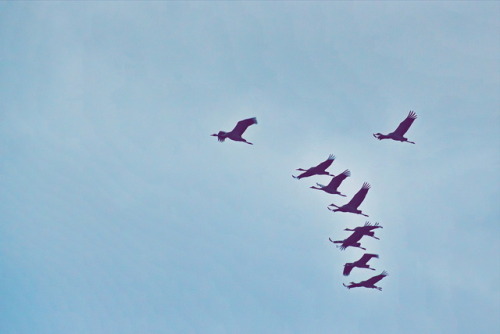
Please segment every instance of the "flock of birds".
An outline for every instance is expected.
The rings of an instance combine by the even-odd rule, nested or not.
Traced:
[[[330,174],[327,170],[332,164],[336,156],[330,155],[328,159],[315,166],[308,169],[298,168],[302,173],[292,177],[298,180],[316,175],[325,175],[333,177],[327,185],[318,184],[309,188],[320,190],[332,195],[347,196],[340,192],[338,188],[345,179],[351,175],[348,169],[337,175]],[[343,230],[352,232],[350,236],[343,240],[339,240],[335,241],[329,238],[330,242],[335,243],[340,250],[344,250],[349,247],[358,248],[367,251],[361,245],[361,240],[363,236],[368,236],[380,240],[375,235],[375,230],[383,227],[378,223],[372,224],[367,221],[363,226],[359,226],[352,229],[347,228]],[[364,182],[360,190],[351,198],[349,202],[341,206],[332,203],[327,207],[330,211],[351,213],[366,216],[359,208],[371,187],[369,183]],[[228,139],[254,145],[241,137],[250,125],[257,124],[257,120],[255,117],[239,121],[230,132],[220,131],[216,134],[210,135],[217,137],[219,142],[223,142]],[[396,130],[385,135],[380,133],[373,134],[374,137],[380,140],[387,139],[415,144],[404,136],[414,121],[418,117],[414,111],[410,111],[408,115],[399,125]],[[379,254],[365,253],[361,258],[353,262],[344,264],[343,276],[348,276],[354,268],[358,268],[376,270],[367,263],[373,258],[379,258]],[[359,287],[382,290],[382,288],[374,285],[389,274],[385,271],[380,274],[372,277],[368,279],[357,283],[351,281],[348,285],[342,284],[349,289]]]

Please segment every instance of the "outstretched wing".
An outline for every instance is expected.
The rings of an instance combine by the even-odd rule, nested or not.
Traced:
[[[356,231],[362,232],[363,233],[367,233],[375,229],[382,228],[384,227],[380,226],[378,222],[373,225],[369,222],[365,222],[364,226],[359,226],[353,229]]]
[[[373,228],[373,225],[368,221],[367,220],[363,226],[354,227],[356,228],[354,230],[362,232],[369,231]]]
[[[343,274],[344,276],[348,276],[351,272],[354,267],[353,266],[351,263],[346,263],[344,266]]]
[[[257,124],[257,120],[254,116],[254,118],[251,118],[239,121],[235,127],[231,132],[235,135],[241,136],[246,130],[248,127],[254,124]]]
[[[343,181],[344,180],[349,176],[351,175],[349,170],[345,170],[345,171],[338,175],[332,178],[332,179],[328,185],[326,186],[329,188],[337,189]]]
[[[319,164],[315,167],[312,167],[318,170],[325,170],[330,167],[334,160],[335,160],[335,156],[331,154],[330,154],[327,160],[326,160]]]
[[[378,258],[380,257],[376,254],[365,253],[358,261],[366,265],[369,260],[373,258]]]
[[[358,206],[362,203],[365,198],[367,193],[370,188],[371,187],[369,183],[365,182],[362,187],[353,197],[349,202],[347,205],[354,208],[358,208]]]
[[[349,236],[349,237],[344,240],[343,239],[343,244],[347,246],[348,245],[352,245],[358,242],[363,236],[363,234],[356,231]]]
[[[417,117],[416,113],[414,111],[410,111],[406,119],[400,123],[396,130],[393,132],[395,135],[402,136],[406,133],[412,124],[413,122]]]
[[[370,231],[373,230],[380,228],[384,228],[377,222],[373,225],[365,226],[366,229]]]
[[[377,275],[365,281],[359,283],[365,284],[369,286],[373,285],[381,280],[389,274],[385,271],[384,271],[379,275]]]

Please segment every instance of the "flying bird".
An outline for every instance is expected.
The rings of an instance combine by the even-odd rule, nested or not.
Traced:
[[[388,274],[385,270],[379,275],[377,275],[367,280],[359,282],[359,283],[350,282],[349,285],[342,284],[349,289],[358,287],[362,287],[375,289],[382,290],[382,288],[380,287],[375,286],[375,283],[379,282],[381,280],[385,277],[389,275]]]
[[[362,211],[358,209],[359,205],[362,203],[365,198],[367,193],[370,188],[371,187],[369,183],[365,182],[362,187],[353,197],[348,203],[340,207],[332,203],[328,206],[333,206],[337,208],[338,209],[333,209],[329,207],[327,208],[331,211],[336,212],[338,211],[343,212],[348,212],[362,215],[368,217],[368,215],[362,213]]]
[[[216,134],[212,134],[211,136],[217,136],[219,142],[223,142],[227,139],[232,139],[230,140],[244,142],[248,144],[253,145],[253,143],[249,142],[242,137],[243,133],[245,132],[248,127],[254,124],[257,124],[257,120],[254,116],[253,118],[251,118],[239,121],[234,128],[234,129],[229,132],[220,131]]]
[[[384,228],[378,224],[380,223],[375,223],[375,225],[373,225],[369,222],[365,222],[364,226],[359,226],[353,229],[346,228],[345,231],[351,231],[360,233],[367,236],[370,236],[378,240],[380,239],[376,237],[375,236],[373,230],[380,228]]]
[[[332,178],[332,179],[329,184],[325,186],[318,183],[316,183],[319,187],[320,188],[316,187],[313,186],[309,188],[315,189],[322,190],[330,194],[337,194],[341,196],[346,197],[346,195],[342,194],[338,191],[338,188],[343,181],[349,176],[351,175],[349,170],[345,170],[345,171],[338,175]]]
[[[342,245],[336,247],[340,249],[340,250],[344,250],[348,247],[353,247],[360,248],[364,250],[366,250],[366,248],[361,247],[360,241],[363,236],[363,234],[362,233],[354,232],[347,238],[343,240],[334,241],[330,238],[329,237],[329,241],[335,244],[338,243]]]
[[[327,160],[324,161],[316,166],[310,168],[306,170],[301,168],[295,170],[301,171],[305,172],[297,176],[292,176],[297,179],[299,179],[315,175],[325,175],[334,176],[334,175],[327,172],[326,169],[329,168],[335,159],[335,156],[330,154]]]
[[[375,258],[379,258],[378,254],[373,254],[365,253],[360,259],[354,262],[350,263],[346,263],[344,266],[343,274],[344,276],[348,276],[352,270],[356,267],[360,268],[364,268],[372,270],[376,270],[375,269],[370,267],[367,263],[370,259]]]
[[[406,142],[410,143],[415,144],[415,142],[410,141],[406,138],[404,136],[414,121],[417,117],[416,113],[414,111],[410,111],[408,115],[405,120],[401,122],[395,131],[386,135],[379,133],[373,134],[374,137],[380,140],[385,139],[391,139],[397,141]]]

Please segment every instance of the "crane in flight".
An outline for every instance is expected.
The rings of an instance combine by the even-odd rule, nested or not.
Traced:
[[[359,226],[353,229],[346,228],[345,231],[351,231],[361,233],[364,235],[372,237],[378,240],[380,239],[376,237],[375,238],[375,234],[373,230],[380,228],[384,228],[378,224],[380,223],[376,223],[373,225],[369,222],[365,222],[364,226]]]
[[[316,183],[318,187],[313,186],[309,188],[320,190],[322,190],[330,194],[337,194],[341,196],[346,197],[346,195],[342,194],[338,191],[338,188],[343,181],[348,177],[351,175],[349,170],[345,170],[345,171],[338,175],[332,178],[332,179],[328,185],[324,185],[317,183]]]
[[[329,241],[335,244],[340,244],[342,245],[336,247],[340,249],[340,250],[344,250],[348,247],[354,247],[366,250],[366,248],[361,247],[360,241],[363,236],[363,234],[358,232],[354,232],[347,238],[343,240],[334,241],[330,238],[329,237]]]
[[[384,271],[382,273],[371,278],[367,280],[359,282],[359,283],[350,282],[349,285],[343,284],[343,285],[349,289],[359,287],[363,287],[368,288],[377,289],[380,291],[383,289],[380,287],[378,287],[374,284],[376,283],[383,279],[384,277],[388,276],[388,272]]]
[[[362,187],[353,197],[348,203],[340,207],[332,203],[328,207],[329,210],[335,212],[348,212],[356,214],[360,214],[367,217],[369,216],[365,214],[360,210],[358,208],[365,198],[367,193],[370,188],[371,187],[369,183],[365,182],[364,182]],[[333,209],[329,207],[332,206],[336,207],[336,209]]]
[[[330,154],[327,160],[324,161],[317,165],[306,170],[301,168],[296,169],[296,170],[305,172],[297,176],[292,175],[294,179],[299,179],[312,176],[315,175],[325,175],[334,176],[334,175],[327,172],[326,169],[329,168],[335,159],[335,156]]]
[[[254,116],[253,118],[251,118],[239,121],[233,129],[229,132],[220,131],[216,134],[212,134],[211,136],[217,136],[219,142],[223,142],[227,139],[232,139],[230,140],[244,142],[248,144],[253,145],[253,143],[249,142],[242,137],[243,133],[247,130],[248,127],[254,124],[257,124],[257,120]]]
[[[372,270],[376,270],[375,269],[370,267],[367,263],[370,259],[374,258],[378,258],[380,257],[376,254],[365,253],[360,259],[354,262],[350,263],[346,263],[344,266],[343,274],[344,276],[348,276],[355,267],[360,268],[364,268]]]
[[[372,135],[379,140],[387,139],[391,139],[397,141],[406,142],[410,143],[415,144],[415,142],[410,141],[405,137],[404,136],[414,121],[417,117],[416,113],[414,111],[410,111],[406,119],[401,122],[395,131],[390,133],[386,135],[380,133],[376,133]]]

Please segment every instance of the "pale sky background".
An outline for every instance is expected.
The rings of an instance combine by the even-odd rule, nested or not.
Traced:
[[[495,333],[500,329],[499,193],[500,141],[500,2],[428,2],[0,2],[0,333],[10,334],[315,333]],[[378,271],[355,269],[350,277],[342,277],[342,265],[362,256],[362,249],[337,250],[328,240],[349,236],[343,229],[364,224],[366,217],[327,211],[328,203],[344,204],[348,199],[309,189],[315,182],[328,183],[326,176],[293,180],[294,168],[310,167],[326,159],[330,153],[338,157],[329,170],[336,175],[348,167],[353,175],[339,188],[350,197],[367,181],[373,185],[360,209],[385,227],[377,232],[381,240],[363,239],[363,245],[381,257],[370,262]],[[231,129],[238,120],[256,116],[259,123],[245,133],[254,146],[227,141],[221,145],[210,133]],[[373,139],[372,132],[391,132],[413,109],[419,116],[406,136],[417,145]],[[383,291],[344,288],[341,284],[366,279],[386,269],[390,275],[380,282]]]

